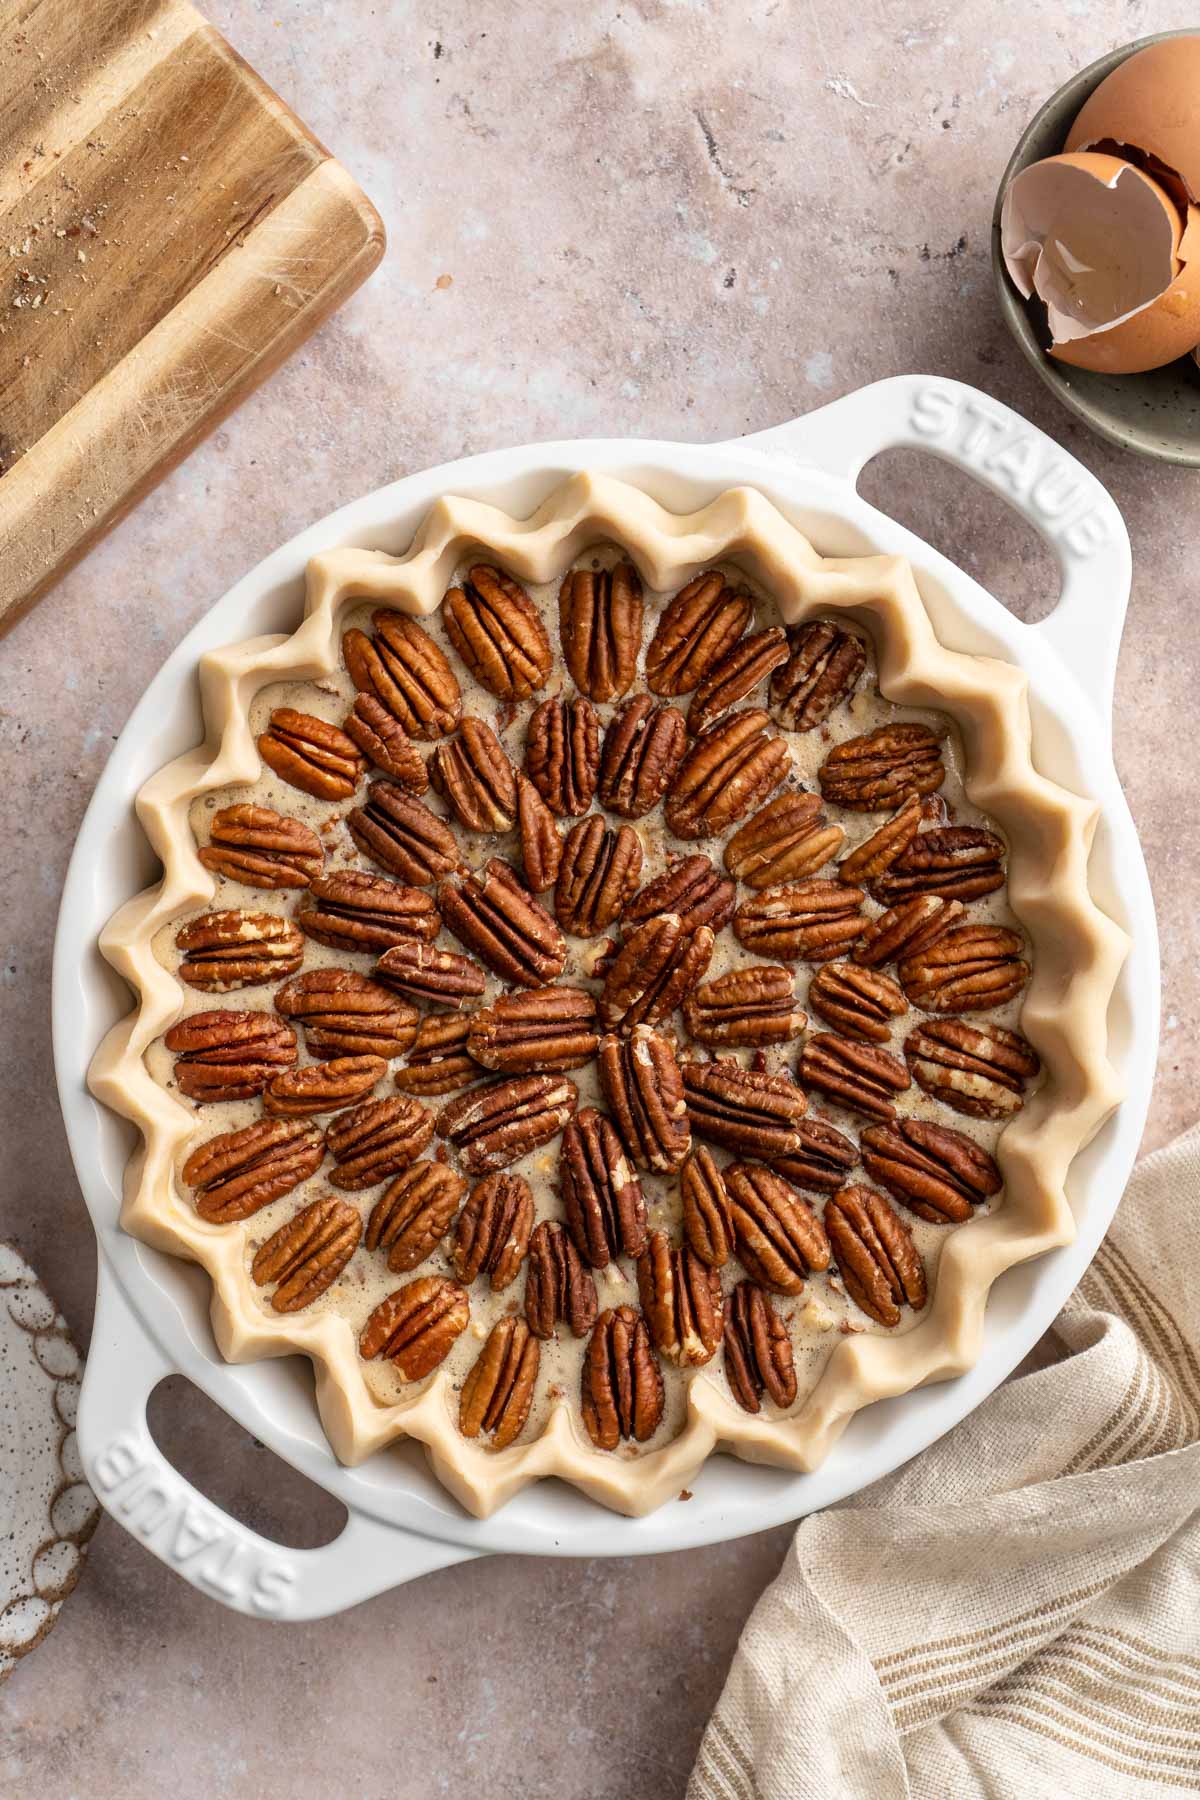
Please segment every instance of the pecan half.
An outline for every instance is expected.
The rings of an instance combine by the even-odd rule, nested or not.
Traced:
[[[725,846],[724,863],[731,876],[757,890],[812,875],[836,854],[844,838],[843,829],[822,819],[820,797],[806,793],[786,793],[769,802],[741,826]]]
[[[866,665],[866,650],[860,639],[827,620],[812,620],[790,632],[790,654],[786,662],[773,674],[769,694],[771,712],[778,722],[792,731],[807,732],[824,723],[835,706],[850,698]]]
[[[488,1176],[473,1187],[457,1223],[452,1260],[458,1279],[469,1284],[482,1274],[489,1274],[492,1291],[500,1291],[513,1283],[525,1259],[534,1225],[534,1199],[528,1183],[520,1176],[505,1171]]]
[[[639,1256],[645,1244],[645,1203],[641,1185],[626,1157],[621,1140],[611,1121],[594,1108],[585,1108],[564,1130],[559,1163],[560,1191],[568,1226],[581,1256],[594,1268],[604,1268],[620,1255]]]
[[[871,1177],[916,1215],[933,1223],[960,1223],[971,1216],[972,1208],[998,1193],[1004,1183],[994,1157],[962,1132],[910,1118],[903,1118],[890,1125],[868,1127],[861,1135],[863,1165]]]
[[[809,878],[798,883],[767,890],[740,904],[734,916],[733,927],[737,939],[750,951],[787,960],[804,960],[816,963],[832,960],[846,953],[856,943],[867,923],[861,912],[863,891],[837,881]]]
[[[926,1020],[905,1039],[904,1052],[913,1077],[926,1093],[966,1116],[996,1120],[1009,1118],[1022,1108],[1025,1085],[1040,1071],[1040,1059],[1023,1036],[987,1021],[971,1024],[959,1019]]]
[[[402,725],[371,693],[360,693],[351,712],[343,722],[343,728],[369,763],[378,769],[405,792],[415,797],[424,793],[430,783],[425,764]]]
[[[784,1043],[801,1036],[807,1025],[807,1014],[796,1003],[794,972],[777,965],[758,964],[734,969],[696,988],[683,1002],[684,1023],[691,1038],[703,1044],[725,1048],[760,1047]]]
[[[926,1304],[927,1290],[924,1266],[908,1229],[889,1202],[878,1192],[861,1186],[847,1186],[825,1204],[825,1226],[846,1291],[862,1310],[883,1326],[894,1327],[901,1322],[901,1307],[906,1303],[917,1311]]]
[[[210,871],[252,887],[273,890],[305,887],[323,871],[324,852],[318,835],[303,822],[263,806],[241,803],[215,811],[210,824],[210,843],[198,851],[200,862]]]
[[[590,994],[573,987],[548,986],[498,997],[491,1006],[476,1013],[470,1025],[468,1048],[474,1059],[488,1069],[514,1073],[534,1071],[561,1072],[580,1068],[594,1057],[600,1040],[596,1024],[596,1001]]]
[[[599,1005],[601,1022],[608,1028],[630,1030],[637,1024],[657,1025],[670,1018],[705,973],[713,953],[716,938],[710,927],[701,925],[685,932],[677,915],[666,913],[637,926],[607,969]]]
[[[409,1272],[431,1256],[448,1230],[467,1184],[462,1177],[448,1166],[434,1161],[417,1161],[399,1174],[378,1200],[369,1217],[366,1234],[367,1249],[384,1251],[391,1272]]]
[[[374,972],[376,980],[396,992],[433,1007],[458,1010],[483,997],[486,986],[486,977],[482,968],[472,959],[431,944],[408,940],[395,945],[379,959]]]
[[[575,1084],[562,1076],[532,1074],[510,1078],[470,1091],[449,1102],[437,1116],[436,1133],[453,1144],[466,1171],[474,1176],[504,1168],[559,1134],[576,1109],[579,1095]]]
[[[325,1154],[320,1132],[300,1122],[277,1119],[257,1120],[247,1127],[213,1136],[191,1153],[182,1167],[181,1181],[195,1190],[196,1212],[209,1223],[224,1224],[244,1219],[288,1193],[317,1171]]]
[[[642,1442],[652,1437],[662,1419],[664,1404],[663,1380],[645,1320],[629,1306],[605,1311],[597,1321],[585,1355],[581,1385],[581,1408],[584,1424],[593,1443],[601,1450],[614,1451],[623,1438]]]
[[[918,896],[889,909],[866,924],[861,937],[852,952],[853,960],[860,965],[874,967],[918,952],[930,946],[946,931],[965,916],[965,909],[958,901],[947,901],[934,896]]]
[[[636,890],[642,862],[642,846],[636,831],[628,824],[614,831],[606,827],[601,814],[594,814],[576,824],[567,835],[555,892],[555,914],[561,929],[581,938],[600,935],[618,918]]]
[[[600,803],[611,812],[630,819],[641,817],[656,805],[670,785],[683,758],[688,738],[683,714],[673,707],[656,705],[648,695],[638,695],[625,702],[606,729],[599,778]]]
[[[402,1096],[362,1101],[356,1108],[331,1121],[325,1131],[325,1143],[338,1165],[330,1178],[334,1186],[348,1192],[371,1187],[408,1167],[418,1159],[432,1140],[434,1120],[428,1110],[413,1099]]]
[[[438,934],[441,919],[433,899],[419,888],[403,885],[362,871],[350,870],[314,879],[309,890],[312,905],[295,913],[296,922],[306,935],[329,948],[349,952],[382,952],[411,938],[430,943]]]
[[[594,701],[609,702],[625,694],[634,679],[643,633],[643,587],[635,566],[624,560],[610,570],[572,570],[564,577],[559,594],[560,637],[566,666],[577,689]]]
[[[384,1058],[366,1054],[338,1057],[296,1068],[286,1069],[274,1075],[263,1090],[262,1103],[267,1115],[297,1118],[344,1110],[362,1100],[388,1071]]]
[[[333,1195],[316,1200],[299,1211],[260,1246],[251,1263],[251,1278],[258,1286],[276,1285],[269,1304],[277,1313],[301,1311],[321,1296],[335,1281],[352,1258],[363,1232],[357,1208]]]
[[[222,1009],[196,1012],[178,1021],[164,1034],[164,1046],[175,1055],[174,1076],[181,1093],[195,1101],[220,1102],[251,1098],[258,1095],[276,1072],[295,1063],[297,1056],[296,1034],[290,1026],[266,1012]]]
[[[566,942],[549,914],[523,886],[509,865],[498,858],[491,858],[482,872],[473,872],[443,883],[437,896],[447,928],[493,972],[509,982],[531,988],[556,980],[566,963]]]
[[[426,1097],[444,1096],[478,1084],[484,1079],[484,1071],[469,1052],[470,1018],[460,1013],[430,1015],[423,1020],[411,1051],[403,1067],[394,1073],[394,1085],[403,1093]]]
[[[849,1037],[875,1043],[886,1043],[890,1035],[891,1021],[902,1016],[908,1010],[904,994],[894,981],[875,970],[844,962],[831,962],[821,967],[811,980],[808,995],[809,1004],[820,1017]]]
[[[1019,956],[1024,943],[1019,932],[983,923],[960,925],[940,935],[933,945],[903,959],[898,966],[899,979],[910,1002],[928,1012],[957,1013],[987,1010],[1005,1004],[1021,992],[1031,976],[1030,965]]]
[[[742,638],[709,670],[695,690],[687,716],[688,729],[693,734],[702,733],[725,712],[752,693],[766,677],[788,658],[787,638],[782,628],[772,627]]]
[[[733,1163],[724,1170],[737,1254],[752,1278],[773,1292],[790,1296],[801,1293],[806,1274],[828,1268],[831,1259],[830,1244],[820,1220],[807,1202],[776,1171],[759,1164]]]
[[[895,1115],[894,1096],[911,1086],[909,1073],[899,1058],[875,1044],[853,1042],[831,1033],[819,1033],[808,1041],[802,1050],[798,1067],[799,1080],[807,1087],[823,1093],[842,1107],[865,1116],[890,1121]]]
[[[995,833],[980,827],[947,825],[916,834],[904,852],[872,885],[872,893],[881,904],[891,905],[917,894],[934,895],[964,903],[1004,887],[1005,842]]]
[[[475,832],[497,833],[511,830],[517,815],[517,792],[515,771],[492,729],[481,720],[467,716],[455,737],[436,745],[429,762],[429,772],[434,789],[445,799],[461,826]]]
[[[726,1309],[725,1340],[725,1372],[733,1397],[744,1410],[754,1415],[760,1411],[763,1392],[775,1405],[785,1409],[794,1403],[798,1392],[790,1334],[768,1297],[758,1285],[749,1280],[740,1282],[729,1297]]]
[[[295,972],[303,963],[304,939],[291,920],[277,913],[219,909],[201,914],[182,927],[174,940],[183,957],[176,973],[188,986],[208,992],[223,992],[264,983]]]
[[[650,1231],[645,1248],[638,1260],[637,1275],[640,1300],[651,1339],[661,1355],[676,1366],[698,1366],[710,1361],[720,1344],[725,1320],[720,1276],[688,1247],[672,1248],[667,1231]]]
[[[381,1356],[391,1360],[405,1381],[416,1381],[429,1374],[443,1362],[470,1319],[470,1302],[466,1290],[449,1278],[434,1275],[417,1278],[386,1297],[369,1316],[359,1341],[359,1352],[365,1361]]]
[[[692,1152],[680,1172],[680,1194],[684,1230],[691,1248],[702,1261],[714,1269],[724,1266],[732,1253],[734,1241],[731,1209],[723,1172],[706,1146],[700,1145]]]
[[[474,676],[489,691],[502,700],[521,701],[545,683],[554,662],[547,632],[531,599],[521,585],[495,567],[481,563],[470,569],[463,587],[450,588],[443,601],[443,618],[448,638]]]
[[[387,1059],[403,1055],[415,1041],[420,1017],[415,1008],[393,997],[384,987],[353,970],[328,967],[307,971],[282,986],[275,995],[275,1009],[285,1018],[298,1021],[304,1030],[307,1048],[315,1058],[368,1054]]]
[[[721,875],[710,859],[699,854],[684,858],[645,885],[623,911],[622,924],[626,929],[668,912],[679,918],[681,929],[686,932],[705,924],[716,934],[733,918],[736,901],[736,887],[732,881]]]
[[[553,815],[534,785],[526,775],[522,774],[517,777],[517,814],[522,862],[527,885],[532,892],[539,893],[554,885],[561,865],[562,841]]]
[[[512,1316],[500,1319],[492,1329],[479,1356],[463,1384],[459,1403],[459,1429],[465,1437],[475,1438],[482,1432],[491,1436],[493,1450],[500,1451],[512,1444],[523,1430],[530,1413],[540,1362],[540,1346],[523,1320]]]
[[[757,708],[726,715],[697,738],[679,769],[665,803],[664,816],[671,831],[680,838],[720,835],[749,812],[785,780],[790,768],[790,753],[784,738],[767,736],[768,713]]]
[[[676,696],[690,692],[733,647],[753,618],[754,604],[749,592],[731,587],[720,573],[708,571],[687,584],[665,607],[645,656],[646,685],[657,695]]]
[[[574,1336],[580,1338],[586,1335],[596,1318],[598,1302],[594,1278],[585,1267],[565,1230],[556,1221],[542,1221],[533,1232],[529,1244],[525,1302],[526,1318],[531,1332],[539,1339],[548,1340],[555,1335],[555,1326],[560,1320],[566,1323]]]
[[[825,799],[855,811],[891,811],[911,790],[923,797],[940,787],[945,775],[938,736],[926,726],[918,723],[901,722],[882,726],[833,747],[818,770],[818,780]]]
[[[420,887],[433,885],[457,866],[460,851],[449,826],[418,799],[405,795],[391,782],[374,782],[368,788],[366,806],[351,809],[344,820],[357,849],[404,882]]]
[[[769,1160],[797,1153],[801,1140],[796,1129],[808,1109],[804,1094],[787,1075],[744,1069],[732,1061],[684,1064],[682,1072],[688,1115],[696,1134],[735,1152]]]
[[[913,793],[895,814],[859,844],[839,865],[838,878],[851,885],[865,885],[879,880],[905,852],[916,836],[922,820],[924,802]]]
[[[847,1174],[859,1157],[854,1142],[825,1121],[813,1118],[799,1120],[795,1128],[800,1141],[798,1151],[775,1160],[772,1166],[795,1186],[817,1192],[832,1193],[844,1184]]]
[[[607,1036],[601,1041],[599,1058],[601,1087],[624,1146],[638,1168],[660,1173],[672,1173],[680,1168],[690,1148],[691,1135],[683,1076],[669,1041],[642,1024],[627,1037]]]
[[[343,635],[343,657],[355,686],[362,693],[373,697],[403,728],[410,737],[429,740],[453,731],[461,715],[461,694],[457,680],[444,653],[417,621],[399,612],[379,608],[372,616],[374,638],[354,628]]]
[[[285,706],[271,711],[268,729],[256,740],[262,760],[288,784],[321,800],[338,801],[351,797],[366,765],[354,741],[338,727],[312,715]]]
[[[576,816],[587,813],[595,793],[599,771],[599,721],[595,708],[589,699],[577,696],[572,699],[548,699],[539,704],[530,717],[527,728],[524,770],[553,814]]]

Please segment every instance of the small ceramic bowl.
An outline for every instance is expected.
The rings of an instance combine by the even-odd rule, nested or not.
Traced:
[[[1093,373],[1058,364],[1045,353],[1049,340],[1037,306],[1024,302],[1007,275],[1000,247],[1000,216],[1003,197],[1013,176],[1030,164],[1061,151],[1071,125],[1087,98],[1110,72],[1138,50],[1166,38],[1194,35],[1194,30],[1153,35],[1112,51],[1075,75],[1044,104],[1020,138],[1002,178],[992,215],[992,265],[1001,313],[1026,358],[1048,388],[1097,434],[1134,453],[1168,462],[1200,467],[1200,371],[1189,357],[1146,373],[1115,376]]]

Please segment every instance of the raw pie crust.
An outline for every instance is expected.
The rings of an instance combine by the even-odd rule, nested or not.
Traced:
[[[423,1442],[437,1476],[472,1514],[486,1516],[532,1480],[556,1475],[621,1513],[641,1515],[681,1492],[713,1450],[802,1472],[818,1467],[853,1414],[869,1402],[965,1372],[977,1359],[988,1290],[1005,1269],[1073,1238],[1074,1222],[1063,1188],[1070,1164],[1122,1097],[1107,1054],[1107,1009],[1128,941],[1089,897],[1086,869],[1098,808],[1039,775],[1032,764],[1025,675],[1005,662],[951,652],[938,643],[907,562],[899,557],[824,558],[759,492],[733,488],[693,515],[672,515],[639,489],[586,471],[564,482],[529,519],[518,520],[483,502],[447,497],[433,506],[403,555],[342,547],[310,560],[304,621],[292,637],[263,637],[205,655],[199,668],[207,741],[158,772],[137,795],[138,817],[164,868],[161,882],[120,909],[101,936],[101,951],[137,994],[138,1006],[104,1038],[89,1073],[93,1093],[136,1125],[143,1141],[128,1164],[121,1224],[140,1240],[201,1263],[213,1280],[212,1321],[221,1354],[235,1362],[299,1352],[312,1359],[320,1419],[338,1457],[351,1466],[404,1436]],[[648,593],[644,646],[654,631],[653,593],[672,594],[714,564],[742,573],[774,600],[785,624],[844,614],[873,642],[880,695],[897,706],[931,708],[952,721],[963,744],[965,795],[1009,840],[1007,900],[1032,946],[1033,973],[1019,1009],[1021,1031],[1042,1058],[1042,1080],[993,1147],[1005,1184],[999,1204],[953,1229],[942,1228],[929,1302],[902,1333],[830,1333],[835,1346],[807,1396],[787,1416],[768,1404],[755,1416],[737,1406],[712,1363],[683,1374],[668,1441],[600,1452],[580,1424],[577,1387],[551,1402],[546,1417],[499,1453],[459,1432],[457,1387],[469,1363],[391,1393],[358,1354],[358,1328],[325,1298],[306,1311],[275,1315],[248,1276],[249,1251],[295,1206],[296,1195],[236,1225],[206,1224],[176,1177],[187,1150],[228,1127],[210,1107],[191,1111],[151,1074],[146,1055],[191,999],[155,951],[183,917],[211,904],[216,883],[200,862],[189,813],[197,799],[234,784],[245,791],[264,772],[249,719],[260,689],[321,679],[340,669],[346,616],[365,602],[422,617],[435,612],[463,564],[489,560],[526,585],[550,584],[599,546],[616,546],[635,563]],[[243,889],[216,902],[256,910],[282,898],[289,914],[304,896]],[[262,989],[195,1001],[270,1010]],[[375,1298],[417,1277],[415,1271],[375,1282]],[[924,1116],[968,1130],[971,1121],[927,1107]],[[597,1271],[600,1309],[629,1298],[628,1289],[611,1296]],[[500,1295],[494,1317],[516,1308],[517,1285]],[[472,1361],[483,1341],[468,1330],[459,1341]],[[798,1301],[772,1301],[783,1313],[806,1303],[813,1279]],[[557,687],[554,673],[519,716]],[[864,838],[888,815],[863,816]],[[809,1037],[827,1025],[810,1010]],[[674,843],[676,853],[713,847]],[[642,883],[662,864],[643,866]]]

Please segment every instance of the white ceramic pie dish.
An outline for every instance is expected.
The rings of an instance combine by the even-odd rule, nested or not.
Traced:
[[[56,955],[55,1044],[68,1131],[103,1250],[96,1334],[79,1427],[86,1467],[102,1499],[159,1553],[197,1583],[246,1611],[301,1617],[331,1611],[436,1565],[489,1549],[576,1554],[632,1554],[714,1541],[801,1515],[876,1479],[947,1429],[991,1390],[1048,1323],[1091,1256],[1118,1199],[1142,1129],[1157,1038],[1157,965],[1153,914],[1137,841],[1109,761],[1106,720],[1129,573],[1128,542],[1112,502],[1089,474],[1042,435],[970,388],[912,377],[881,384],[744,444],[709,447],[590,442],[495,453],[411,478],[343,509],[271,557],[227,595],[176,651],[135,712],[95,793],[67,880]],[[982,1356],[970,1375],[875,1406],[855,1422],[820,1471],[803,1477],[712,1459],[694,1484],[694,1499],[638,1520],[615,1518],[555,1483],[528,1490],[487,1521],[468,1519],[439,1487],[412,1445],[348,1470],[333,1461],[316,1418],[307,1371],[293,1361],[233,1366],[221,1361],[209,1331],[204,1278],[126,1237],[116,1224],[129,1132],[87,1096],[82,1079],[95,1043],[129,1000],[95,953],[95,936],[111,911],[154,874],[130,804],[143,779],[201,735],[193,672],[200,652],[250,633],[285,630],[296,618],[308,556],[339,543],[396,548],[442,492],[486,498],[523,516],[567,475],[584,466],[623,476],[675,511],[690,511],[734,483],[757,485],[829,554],[890,550],[911,560],[939,637],[949,648],[1005,657],[1029,674],[1035,761],[1042,773],[1098,800],[1102,819],[1089,871],[1093,895],[1135,940],[1110,1013],[1110,1053],[1129,1097],[1075,1164],[1068,1190],[1080,1233],[1072,1246],[1006,1274],[991,1295]],[[958,570],[853,495],[853,478],[871,454],[892,443],[917,443],[958,462],[1012,500],[1050,540],[1063,566],[1063,598],[1050,621],[1025,628]],[[344,1501],[352,1514],[343,1536],[319,1552],[283,1552],[225,1518],[163,1462],[145,1427],[145,1398],[161,1377],[180,1369],[250,1430]]]

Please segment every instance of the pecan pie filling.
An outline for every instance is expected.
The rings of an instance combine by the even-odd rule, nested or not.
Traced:
[[[344,614],[337,674],[263,688],[249,708],[263,774],[192,802],[190,826],[216,889],[209,906],[158,934],[155,955],[184,984],[181,1016],[146,1055],[151,1074],[196,1113],[176,1174],[180,1195],[213,1230],[241,1232],[246,1278],[266,1313],[343,1316],[354,1331],[364,1382],[379,1403],[399,1404],[440,1380],[461,1433],[497,1451],[535,1439],[558,1407],[596,1450],[635,1457],[681,1431],[691,1381],[708,1381],[744,1412],[782,1418],[801,1404],[844,1334],[904,1334],[928,1307],[947,1234],[1002,1200],[995,1140],[1039,1080],[1038,1059],[1019,1031],[1020,998],[1031,974],[1028,940],[1006,902],[1006,842],[965,796],[961,745],[949,720],[881,697],[871,641],[854,624],[817,617],[785,630],[771,597],[723,563],[670,594],[649,592],[620,550],[601,546],[551,586],[527,586],[481,556],[459,570],[438,613],[420,620],[363,602]]]

